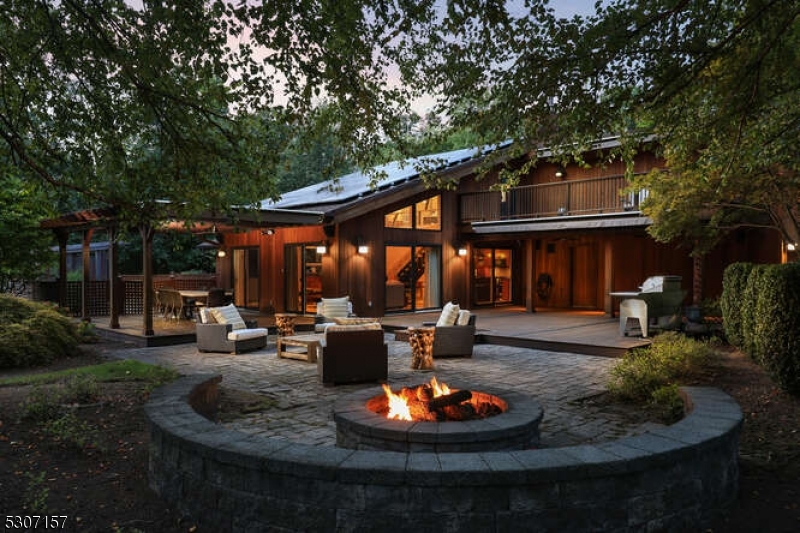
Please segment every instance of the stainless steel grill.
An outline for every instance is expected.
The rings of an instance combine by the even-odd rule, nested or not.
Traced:
[[[674,329],[680,325],[681,305],[687,292],[681,288],[682,276],[666,275],[664,276],[654,276],[647,278],[639,288],[639,291],[611,293],[612,296],[618,296],[626,298],[620,303],[620,334],[627,336],[629,332],[629,319],[638,319],[641,332],[644,337],[648,337],[648,330],[652,327],[663,329]]]

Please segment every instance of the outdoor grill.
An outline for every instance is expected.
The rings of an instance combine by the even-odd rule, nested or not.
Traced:
[[[625,292],[611,293],[612,296],[618,296],[626,298],[620,303],[620,334],[627,336],[629,331],[628,324],[628,318],[638,319],[640,328],[643,336],[647,337],[649,327],[655,326],[661,329],[674,329],[679,322],[681,305],[686,293],[681,287],[682,276],[665,275],[663,276],[653,276],[646,279],[637,292]]]

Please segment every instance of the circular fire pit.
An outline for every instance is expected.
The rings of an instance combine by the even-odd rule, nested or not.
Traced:
[[[381,450],[407,452],[472,452],[528,449],[537,446],[539,441],[539,426],[544,412],[539,404],[527,396],[513,391],[477,390],[467,386],[457,386],[458,390],[470,390],[474,401],[490,403],[502,412],[484,418],[459,421],[407,421],[386,418],[386,395],[382,389],[369,389],[356,392],[341,398],[334,404],[334,419],[337,429],[337,446],[345,448],[363,450]]]

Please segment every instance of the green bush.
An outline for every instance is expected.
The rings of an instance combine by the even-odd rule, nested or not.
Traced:
[[[726,268],[723,275],[723,291],[719,301],[723,319],[723,325],[726,338],[730,344],[739,348],[743,346],[742,317],[742,299],[749,275],[753,267],[752,263],[733,263]]]
[[[624,401],[654,404],[658,406],[665,406],[665,412],[674,413],[677,395],[676,385],[682,380],[690,377],[706,366],[715,353],[710,342],[691,339],[676,332],[665,332],[654,338],[650,346],[633,350],[612,368],[608,389],[611,394]],[[675,387],[671,393],[668,387]]]
[[[755,357],[783,389],[796,394],[800,392],[800,263],[769,265],[758,279],[756,288],[758,296],[754,311],[753,345]]]
[[[755,361],[760,363],[755,345],[756,313],[756,308],[758,301],[760,289],[760,279],[764,274],[768,266],[766,265],[754,265],[749,274],[739,303],[741,320],[741,334],[742,340],[739,348],[748,355]]]
[[[18,368],[44,365],[61,358],[72,356],[78,353],[79,336],[77,326],[67,317],[61,314],[52,306],[33,302],[6,294],[0,294],[0,321],[4,325],[0,330],[0,368]]]

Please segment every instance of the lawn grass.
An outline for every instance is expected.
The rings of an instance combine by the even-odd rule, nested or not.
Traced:
[[[68,377],[78,375],[91,375],[99,382],[142,381],[157,384],[172,381],[180,375],[173,370],[132,360],[118,360],[94,365],[46,373],[15,376],[10,378],[0,379],[0,386],[35,385],[59,382]]]

